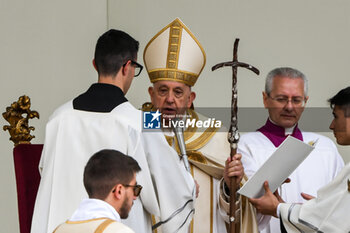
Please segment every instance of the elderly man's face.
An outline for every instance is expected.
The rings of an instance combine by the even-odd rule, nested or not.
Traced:
[[[344,109],[343,109],[339,106],[336,105],[333,110],[333,114],[334,118],[329,128],[334,131],[333,132],[336,139],[337,143],[341,145],[350,145],[350,117],[346,117],[345,114]]]
[[[293,79],[286,77],[275,77],[273,81],[272,89],[270,94],[263,92],[263,97],[264,105],[268,110],[270,119],[275,123],[280,126],[286,128],[292,127],[297,123],[300,118],[305,106],[305,104],[308,98],[304,94],[304,83],[302,78]]]
[[[173,116],[181,114],[185,114],[186,109],[190,108],[192,103],[195,98],[195,93],[191,91],[190,87],[183,83],[178,82],[174,81],[158,81],[154,83],[153,87],[149,87],[148,91],[150,95],[152,103],[156,109],[160,109],[164,117],[169,118],[173,118],[170,116]]]

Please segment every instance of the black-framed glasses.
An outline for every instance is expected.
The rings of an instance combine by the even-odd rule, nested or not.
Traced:
[[[131,60],[130,60],[131,62],[131,66],[132,64],[135,68],[135,72],[134,77],[135,77],[139,76],[143,68],[143,66],[135,61]],[[129,60],[123,65],[123,69],[127,63]]]
[[[121,184],[125,187],[132,187],[133,189],[134,196],[137,196],[135,197],[139,196],[143,187],[142,186],[137,184],[138,185],[135,185]]]

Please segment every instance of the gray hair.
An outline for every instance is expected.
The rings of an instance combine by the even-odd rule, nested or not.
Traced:
[[[288,67],[279,67],[281,68],[276,68],[271,71],[267,74],[265,85],[265,92],[268,94],[270,94],[272,90],[273,86],[273,81],[275,77],[285,77],[293,79],[300,78],[303,80],[304,84],[304,95],[307,96],[308,96],[308,81],[306,77],[303,73],[296,69]]]

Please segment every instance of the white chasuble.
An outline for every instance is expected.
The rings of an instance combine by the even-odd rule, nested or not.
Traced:
[[[162,132],[150,132],[144,131],[143,136],[144,146],[148,163],[157,195],[160,208],[160,217],[159,221],[164,222],[161,226],[164,233],[171,233],[175,232],[180,233],[186,233],[193,216],[195,200],[195,184],[191,174],[188,173],[178,155],[168,144]]]
[[[222,182],[224,164],[226,160],[230,155],[230,146],[227,140],[227,132],[218,132],[218,129],[212,128],[194,128],[188,127],[184,133],[184,137],[188,156],[193,177],[198,183],[200,187],[199,195],[195,203],[195,213],[190,228],[189,232],[194,233],[222,233],[227,232],[226,223],[228,219],[229,204],[226,199],[221,197],[222,192],[220,188],[220,179]],[[244,209],[247,210],[241,213],[241,232],[250,233],[257,233],[257,225],[254,211],[251,205],[245,200]],[[178,151],[177,141],[172,131],[164,131],[166,137],[169,144]],[[191,110],[189,111],[192,118],[205,120],[206,118]]]
[[[41,180],[36,200],[32,223],[31,233],[50,233],[61,223],[67,220],[78,206],[82,199],[87,198],[87,194],[83,186],[83,170],[89,158],[95,153],[103,149],[115,149],[133,157],[139,164],[142,170],[137,175],[137,182],[143,186],[140,197],[135,201],[128,218],[125,223],[136,232],[151,232],[151,214],[162,217],[161,208],[172,208],[168,205],[160,207],[160,196],[173,194],[172,190],[162,190],[162,193],[157,193],[157,186],[180,186],[176,198],[183,199],[176,202],[184,202],[192,195],[194,183],[180,170],[176,166],[172,166],[180,177],[184,176],[185,183],[172,183],[164,174],[169,170],[164,170],[158,173],[161,169],[154,172],[150,171],[151,164],[148,160],[150,153],[144,150],[146,140],[143,136],[141,129],[142,123],[141,112],[137,110],[128,102],[119,105],[109,113],[99,113],[74,110],[71,101],[56,110],[50,119],[46,127],[45,142],[39,167],[41,171]],[[151,154],[153,161],[158,161],[165,156],[178,156],[171,150],[166,151],[163,149],[159,154],[155,148]],[[155,181],[153,177],[161,177]],[[178,227],[176,222],[174,228]],[[155,140],[155,144],[159,143]],[[176,210],[168,210],[171,212]]]

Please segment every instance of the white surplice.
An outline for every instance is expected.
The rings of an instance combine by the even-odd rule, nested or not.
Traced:
[[[279,190],[283,200],[289,203],[298,202],[296,203],[301,203],[305,201],[300,194],[302,192],[307,193],[316,197],[317,190],[332,181],[344,165],[344,163],[334,143],[327,137],[317,134],[309,132],[302,132],[303,141],[307,143],[312,143],[317,141],[315,149],[311,153],[291,175],[291,182],[287,184],[283,184]],[[271,155],[277,148],[274,145],[267,137],[260,132],[251,132],[241,136],[238,146],[238,152],[242,154],[242,160],[245,172],[250,178]],[[260,232],[265,233],[276,233],[280,232],[280,226],[279,219],[272,217],[270,222],[266,216],[263,221],[259,221],[259,229],[265,228]]]
[[[119,105],[109,113],[101,113],[73,110],[72,101],[69,101],[54,112],[47,125],[44,147],[39,167],[41,171],[41,180],[36,200],[32,223],[31,233],[50,233],[61,223],[68,219],[78,206],[82,199],[87,198],[87,194],[83,186],[83,170],[89,158],[95,153],[103,149],[113,149],[118,150],[136,159],[142,169],[137,175],[137,182],[143,186],[140,197],[135,201],[129,216],[125,223],[136,232],[151,232],[151,213],[164,219],[168,217],[168,213],[172,213],[193,197],[194,189],[194,181],[181,164],[176,153],[168,147],[166,140],[158,134],[143,136],[141,128],[142,124],[142,113],[136,109],[128,102]],[[167,224],[170,229],[176,229],[186,218],[193,206],[192,202],[183,212]],[[162,159],[173,160],[178,162],[170,165],[161,163]],[[165,174],[177,174],[178,180],[169,179]],[[165,203],[164,199],[172,199],[172,203]],[[177,187],[176,191],[166,187]]]
[[[317,194],[317,198],[310,200],[303,204],[280,204],[280,213],[285,227],[288,232],[300,232],[300,229],[306,232],[322,232],[341,233],[350,232],[349,210],[350,204],[350,163],[348,163],[333,181],[319,190]]]
[[[130,228],[120,222],[120,216],[118,212],[111,205],[104,201],[97,199],[84,199],[80,204],[78,208],[70,218],[70,219],[60,225],[53,233],[96,233],[98,228],[100,231],[97,232],[109,233],[111,232],[130,233],[135,233]]]

